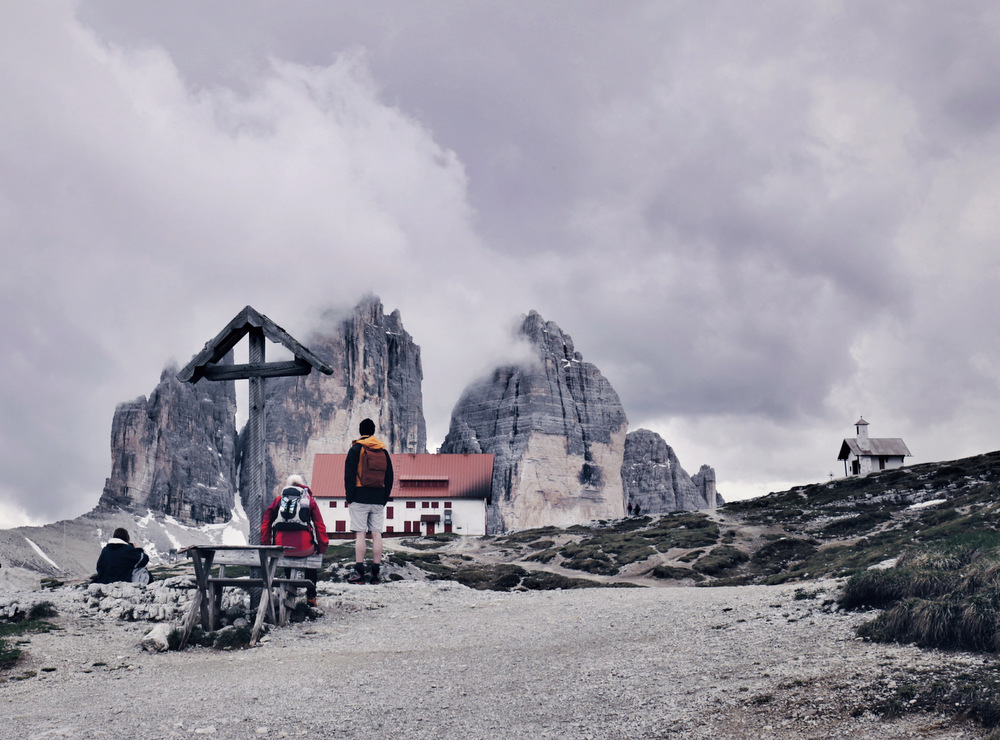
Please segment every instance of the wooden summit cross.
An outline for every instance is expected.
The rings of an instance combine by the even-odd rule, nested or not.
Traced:
[[[271,320],[251,307],[247,306],[178,373],[177,378],[183,382],[197,383],[202,378],[215,381],[249,379],[249,409],[247,427],[247,450],[240,476],[240,490],[247,503],[247,513],[249,521],[249,543],[259,545],[261,521],[266,504],[270,503],[265,496],[266,477],[265,444],[266,416],[264,378],[308,375],[314,368],[327,375],[333,374],[333,368],[325,363]],[[244,336],[249,336],[249,364],[219,364]],[[285,347],[295,356],[293,361],[265,363],[265,338]]]

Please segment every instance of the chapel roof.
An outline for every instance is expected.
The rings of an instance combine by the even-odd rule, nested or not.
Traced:
[[[840,460],[847,459],[852,452],[856,457],[887,456],[913,456],[901,438],[870,438],[864,441],[868,442],[863,446],[858,438],[844,439],[838,458]]]

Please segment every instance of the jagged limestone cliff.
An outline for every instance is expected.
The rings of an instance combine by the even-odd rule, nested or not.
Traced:
[[[626,436],[627,420],[616,392],[595,366],[582,360],[569,336],[533,311],[523,319],[519,334],[532,345],[537,359],[529,365],[498,367],[490,378],[468,387],[456,407],[442,451],[495,454],[493,500],[488,513],[489,532],[623,517],[630,502],[645,513],[711,507],[715,475],[707,465],[692,479],[681,467],[672,450],[658,435],[643,429]],[[298,472],[311,480],[314,455],[321,452],[343,452],[357,435],[359,420],[370,416],[392,452],[426,452],[426,431],[422,408],[420,349],[403,327],[398,310],[387,316],[378,297],[366,297],[347,317],[326,314],[325,325],[304,343],[334,369],[334,374],[267,379],[267,500],[289,473]],[[112,434],[113,467],[98,508],[162,512],[192,525],[228,520],[235,498],[238,448],[234,422],[236,408],[234,382],[179,383],[175,370],[167,369],[148,401],[143,397],[117,407]]]
[[[656,514],[679,510],[699,510],[716,507],[715,474],[711,467],[703,466],[693,479],[681,466],[674,450],[656,433],[643,428],[627,434],[622,471],[622,478],[627,502],[644,514]]]
[[[325,326],[311,336],[305,345],[336,369],[334,374],[271,378],[266,381],[268,481],[266,490],[270,495],[290,472],[299,472],[310,478],[316,452],[342,452],[356,436],[359,422],[368,416],[376,421],[379,436],[393,452],[426,452],[426,431],[422,408],[420,349],[404,329],[398,310],[387,317],[378,298],[368,297],[346,318],[327,313]],[[117,406],[112,427],[112,469],[97,509],[109,510],[118,508],[142,514],[148,510],[173,516],[184,523],[203,524],[229,520],[234,507],[240,451],[235,427],[236,401],[234,381],[201,381],[193,385],[176,380],[177,368],[167,368],[148,400],[144,397]]]
[[[488,511],[488,532],[497,532],[549,525],[566,526],[595,519],[622,518],[626,512],[621,473],[628,419],[612,386],[594,365],[584,362],[570,338],[554,322],[546,322],[534,310],[523,319],[519,334],[533,346],[538,361],[525,366],[498,367],[490,377],[468,386],[453,411],[449,432],[440,451],[447,453],[494,453],[493,499]]]
[[[329,313],[324,316],[324,326],[308,338],[304,345],[335,369],[331,376],[314,373],[307,376],[268,379],[266,384],[268,492],[273,493],[288,474],[301,473],[311,482],[314,454],[345,452],[357,436],[359,422],[368,416],[377,423],[376,435],[394,452],[426,453],[426,429],[422,406],[422,370],[419,347],[405,330],[398,310],[387,316],[379,299],[371,295],[361,301],[347,318]]]
[[[111,440],[112,470],[96,509],[107,510],[118,508],[142,514],[149,510],[173,516],[182,523],[195,525],[228,521],[233,509],[236,492],[236,456],[237,438],[235,426],[236,401],[233,381],[205,382],[193,385],[177,381],[177,367],[168,367],[161,375],[159,383],[147,400],[144,396],[117,406],[113,419]]]
[[[724,505],[725,501],[721,494],[718,493],[716,485],[716,471],[710,466],[706,465],[702,465],[698,473],[692,476],[692,481],[698,489],[708,508],[712,509]]]

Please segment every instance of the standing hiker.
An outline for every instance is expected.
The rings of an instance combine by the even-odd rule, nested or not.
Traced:
[[[366,533],[370,533],[372,541],[373,561],[370,577],[370,583],[379,583],[382,554],[382,534],[385,519],[384,508],[390,498],[393,484],[393,470],[390,456],[383,443],[374,437],[375,425],[371,419],[364,419],[359,426],[360,438],[353,442],[345,461],[345,491],[350,513],[350,530],[356,533],[355,552],[356,556],[355,571],[348,578],[348,582],[356,584],[364,583],[365,577]]]
[[[319,506],[302,476],[296,474],[288,477],[285,487],[264,513],[261,524],[261,543],[278,545],[292,548],[284,552],[285,557],[305,557],[318,553],[325,553],[329,542],[325,526]],[[316,606],[316,583],[318,576],[318,568],[303,568],[305,578],[312,583],[306,590],[307,602],[312,608]],[[291,578],[290,568],[286,568],[286,574]]]
[[[149,573],[145,566],[149,563],[149,558],[142,548],[137,547],[132,544],[127,530],[123,528],[116,528],[112,537],[104,547],[99,556],[96,567],[97,573],[95,582],[106,584],[120,581],[125,582],[149,583]]]

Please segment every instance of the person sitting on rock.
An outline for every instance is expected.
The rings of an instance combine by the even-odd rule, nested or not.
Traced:
[[[105,584],[122,581],[148,583],[149,575],[145,567],[149,562],[149,558],[142,548],[137,547],[131,543],[127,530],[123,528],[116,528],[112,537],[104,547],[99,556],[96,567],[97,571],[96,582]]]

